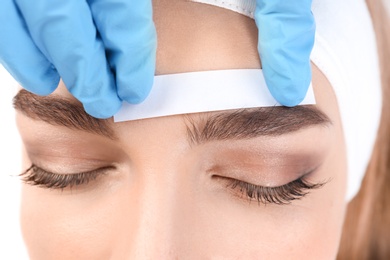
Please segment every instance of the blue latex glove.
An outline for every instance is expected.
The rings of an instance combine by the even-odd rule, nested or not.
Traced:
[[[71,93],[82,102],[87,113],[99,118],[109,118],[118,111],[123,100],[132,103],[138,103],[144,100],[150,91],[154,79],[156,46],[156,33],[152,18],[152,9],[151,0],[2,0],[0,10],[0,62],[23,87],[32,92],[41,95],[47,95],[55,90],[59,82],[60,76]]]
[[[300,103],[304,99],[311,81],[310,54],[314,45],[315,29],[315,23],[313,15],[311,11],[312,0],[301,0],[297,1],[287,0],[257,0],[256,4],[255,19],[259,32],[258,50],[261,58],[263,70],[266,82],[271,93],[277,101],[286,106],[294,106]]]

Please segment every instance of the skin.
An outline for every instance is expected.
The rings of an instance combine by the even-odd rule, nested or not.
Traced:
[[[25,149],[24,167],[28,168],[32,162],[49,171],[66,174],[92,170],[113,164],[116,168],[86,185],[62,190],[51,190],[24,184],[22,192],[21,219],[22,231],[31,259],[334,259],[337,252],[344,216],[345,204],[346,168],[345,146],[338,108],[332,88],[323,74],[313,65],[313,84],[318,108],[333,122],[326,126],[314,126],[281,136],[266,136],[236,141],[215,141],[199,145],[188,143],[187,128],[190,119],[196,122],[216,113],[182,115],[111,124],[118,138],[114,140],[86,132],[48,124],[17,113],[17,122]],[[220,8],[182,1],[154,0],[154,12],[158,35],[157,74],[162,74],[217,69],[248,68],[261,68],[256,47],[257,32],[254,21],[241,15]],[[297,165],[318,168],[307,178],[314,183],[328,181],[323,187],[312,191],[305,197],[288,205],[260,204],[249,200],[238,191],[227,187],[227,178],[234,178],[264,186],[279,186],[295,180],[297,171],[289,171]],[[61,84],[54,94],[76,102]],[[213,178],[210,169],[214,169],[221,178]],[[311,154],[317,155],[308,163],[304,159]]]

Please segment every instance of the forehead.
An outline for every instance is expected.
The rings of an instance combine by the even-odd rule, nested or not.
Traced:
[[[234,12],[213,6],[180,0],[156,0],[153,4],[153,14],[157,32],[158,42],[156,65],[156,75],[211,70],[226,69],[261,68],[260,61],[257,49],[257,38],[258,30],[254,20]]]

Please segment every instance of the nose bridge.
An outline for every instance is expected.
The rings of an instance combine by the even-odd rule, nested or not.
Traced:
[[[136,144],[137,150],[133,150],[133,146],[126,147],[132,160],[132,173],[134,177],[131,191],[127,192],[132,195],[125,214],[129,222],[122,234],[126,236],[126,243],[119,246],[125,253],[127,259],[176,259],[178,254],[180,234],[177,232],[181,230],[178,222],[183,208],[183,200],[179,199],[179,193],[184,190],[181,186],[186,179],[181,171],[180,166],[188,147],[186,140],[186,128],[181,117],[169,117],[162,120],[153,120],[153,127],[146,127],[146,133],[143,127],[147,122],[134,126],[136,130],[142,132],[142,136],[149,136],[141,141],[131,136],[126,136]]]
[[[168,167],[151,168],[142,174],[141,187],[139,196],[138,207],[133,214],[138,214],[134,232],[135,233],[129,234],[132,238],[131,253],[130,259],[174,259],[177,252],[175,247],[178,243],[175,240],[175,233],[177,229],[175,226],[177,216],[175,212],[179,211],[180,203],[177,199],[177,187],[175,179],[175,174]]]

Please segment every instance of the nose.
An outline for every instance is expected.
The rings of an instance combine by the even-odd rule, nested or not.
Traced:
[[[132,226],[131,234],[127,234],[131,237],[130,254],[129,259],[174,259],[178,258],[178,252],[177,248],[178,242],[176,239],[177,235],[176,229],[180,231],[177,213],[180,209],[180,204],[177,199],[178,194],[174,184],[168,180],[161,181],[161,176],[156,176],[145,181],[141,186],[136,207],[132,207],[131,219],[136,221]],[[158,182],[153,178],[159,178]]]
[[[126,189],[120,189],[127,194],[120,195],[126,200],[121,202],[121,209],[125,209],[119,221],[125,225],[121,231],[119,227],[120,234],[115,241],[121,244],[114,247],[122,249],[114,251],[125,253],[117,259],[145,260],[154,259],[178,259],[189,258],[185,255],[188,251],[189,244],[186,233],[192,231],[193,227],[187,223],[192,223],[194,210],[189,206],[193,201],[194,181],[187,173],[189,163],[183,156],[188,148],[186,136],[182,136],[183,129],[177,127],[176,118],[169,118],[153,125],[153,132],[147,133],[148,139],[139,144],[135,141],[136,152],[130,147],[132,162]],[[168,127],[166,120],[172,120],[172,128]],[[161,136],[167,137],[161,140]]]

